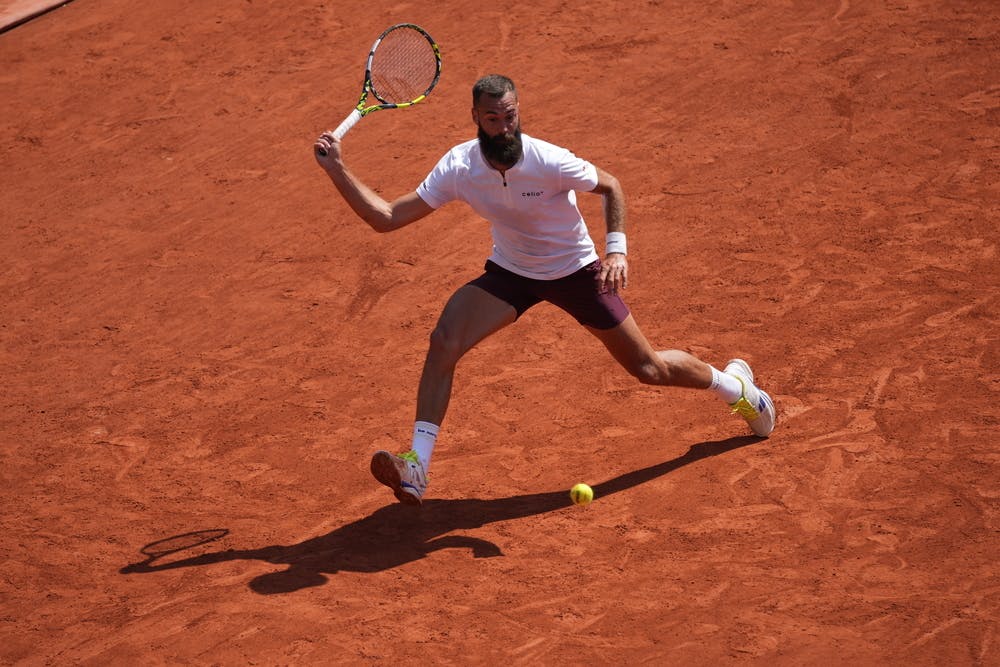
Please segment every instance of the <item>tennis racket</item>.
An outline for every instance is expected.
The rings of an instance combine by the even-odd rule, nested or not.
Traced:
[[[425,30],[415,24],[401,23],[389,27],[374,42],[367,59],[363,86],[358,105],[332,133],[338,141],[366,115],[382,109],[403,108],[416,104],[424,99],[433,89],[439,80],[441,71],[441,59],[439,47]],[[369,94],[373,97],[375,104],[369,104]],[[325,149],[319,148],[319,154],[326,155]]]

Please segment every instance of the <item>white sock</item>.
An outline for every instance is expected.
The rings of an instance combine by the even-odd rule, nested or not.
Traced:
[[[713,391],[728,404],[732,405],[743,395],[743,386],[740,380],[733,376],[720,371],[711,366],[712,374],[712,383],[709,388]]]
[[[425,472],[429,469],[429,465],[436,440],[439,430],[439,426],[426,421],[416,421],[413,430],[412,450],[416,452],[417,456],[424,468]]]

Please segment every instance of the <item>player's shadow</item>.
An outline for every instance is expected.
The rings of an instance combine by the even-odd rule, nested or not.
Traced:
[[[465,535],[449,535],[452,531],[475,528],[490,523],[537,515],[565,507],[571,504],[566,490],[523,495],[491,500],[470,499],[450,500],[427,499],[419,509],[395,503],[377,510],[369,516],[298,544],[268,546],[256,549],[216,551],[178,560],[161,562],[165,556],[145,547],[142,552],[150,555],[146,560],[128,565],[119,571],[123,574],[148,573],[238,560],[258,560],[279,565],[287,565],[287,569],[258,576],[249,583],[250,588],[260,594],[286,593],[326,583],[329,575],[339,571],[372,572],[387,570],[424,557],[434,551],[447,548],[469,548],[475,558],[501,556],[500,548],[488,541]],[[685,465],[761,441],[753,437],[738,437],[719,441],[697,443],[680,457],[621,475],[594,486],[596,503],[609,496],[667,474]],[[225,535],[228,530],[199,531],[158,541],[154,545],[193,535],[212,535],[206,541]]]

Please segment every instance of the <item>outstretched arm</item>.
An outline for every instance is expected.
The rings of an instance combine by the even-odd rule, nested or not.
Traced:
[[[413,192],[403,196],[390,203],[385,200],[354,175],[345,165],[342,158],[340,140],[334,139],[330,131],[321,135],[314,146],[314,155],[318,163],[325,171],[343,198],[357,215],[377,232],[383,233],[401,228],[430,214],[434,209]],[[325,149],[327,155],[322,155],[319,151],[321,147]]]
[[[603,196],[603,208],[608,238],[606,255],[602,264],[601,281],[605,287],[616,292],[628,285],[628,265],[626,257],[625,236],[626,207],[624,194],[619,182],[615,177],[597,167],[598,183],[592,191]]]

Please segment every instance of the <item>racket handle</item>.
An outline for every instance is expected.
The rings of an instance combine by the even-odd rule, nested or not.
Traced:
[[[334,130],[333,135],[337,140],[341,140],[345,134],[355,125],[361,120],[362,116],[361,112],[355,108],[348,117]]]
[[[332,133],[335,139],[339,140],[343,138],[344,135],[362,118],[362,114],[355,108],[351,113]],[[327,152],[325,149],[321,148],[316,151],[322,156],[326,156]]]

